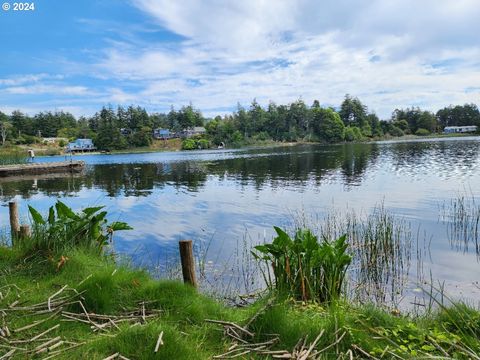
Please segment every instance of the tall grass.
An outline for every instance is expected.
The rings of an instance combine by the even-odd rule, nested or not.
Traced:
[[[22,164],[27,162],[27,156],[25,152],[17,149],[0,149],[0,166],[5,165]]]
[[[250,304],[263,294],[265,293],[265,283],[263,282],[261,273],[262,269],[258,264],[251,251],[253,242],[247,231],[243,237],[236,242],[234,250],[230,257],[226,260],[222,260],[222,256],[221,252],[216,252],[214,257],[210,249],[210,245],[213,240],[213,236],[204,244],[198,247],[199,279],[201,291],[230,305],[243,306]]]
[[[372,301],[378,304],[389,304],[393,306],[397,306],[407,283],[411,264],[414,237],[409,222],[393,214],[380,202],[370,213],[364,214],[350,210],[345,212],[333,211],[328,212],[323,218],[307,219],[304,214],[295,215],[295,226],[311,227],[322,238],[337,238],[346,233],[349,253],[352,257],[352,263],[348,270],[346,282],[348,287],[347,294],[353,300],[364,302]]]
[[[413,239],[410,226],[407,222],[394,216],[381,205],[375,208],[371,214],[362,222],[352,216],[347,223],[347,232],[351,236],[355,262],[355,278],[358,285],[358,294],[370,297],[374,297],[377,302],[383,302],[387,300],[395,303],[395,296],[406,283],[410,265],[412,244]]]
[[[463,194],[459,194],[448,203],[444,203],[441,210],[441,219],[447,226],[447,234],[452,247],[458,250],[469,251],[472,245],[478,257],[480,258],[480,204],[473,194],[467,195]]]

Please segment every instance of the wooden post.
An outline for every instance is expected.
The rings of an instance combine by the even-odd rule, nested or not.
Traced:
[[[12,245],[13,245],[15,240],[18,236],[20,231],[19,219],[17,203],[14,201],[10,201],[9,204],[10,225],[11,229]]]
[[[28,225],[21,225],[20,228],[19,237],[20,239],[24,239],[31,236],[30,226]]]
[[[179,243],[180,254],[181,260],[182,270],[184,282],[189,284],[196,288],[197,288],[197,285],[195,273],[195,262],[193,254],[193,248],[191,240],[180,240]]]

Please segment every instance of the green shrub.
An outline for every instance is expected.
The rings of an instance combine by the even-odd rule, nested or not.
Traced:
[[[184,139],[182,142],[182,149],[185,150],[192,150],[196,149],[196,144],[195,140],[191,139]]]
[[[270,139],[270,137],[268,133],[264,131],[260,132],[255,135],[254,134],[254,139],[258,141],[265,141],[269,139]]]
[[[405,132],[407,132],[409,129],[409,125],[407,121],[403,119],[402,120],[398,120],[393,123],[393,127],[394,126],[400,129]]]
[[[363,139],[363,136],[361,131],[358,127],[354,126],[347,126],[345,129],[345,140],[350,142],[353,141],[359,141]]]
[[[182,149],[185,150],[206,149],[210,148],[211,144],[209,140],[199,137],[201,136],[197,136],[195,137],[190,138],[182,140]]]
[[[278,227],[274,227],[278,235],[271,244],[257,245],[253,254],[256,259],[265,261],[273,267],[274,284],[266,278],[268,285],[275,288],[279,291],[300,300],[314,300],[329,303],[340,297],[347,268],[353,259],[347,253],[346,234],[333,241],[325,239],[320,243],[316,237],[309,229],[297,229],[294,239]]]
[[[415,133],[415,135],[420,136],[426,136],[430,135],[430,131],[428,130],[423,128],[419,128]]]
[[[73,210],[60,201],[57,201],[56,205],[49,208],[48,217],[44,219],[38,211],[29,205],[30,214],[33,222],[32,234],[28,239],[24,239],[18,244],[28,253],[40,252],[53,253],[59,253],[70,249],[83,248],[97,252],[102,253],[103,249],[111,242],[115,231],[132,229],[125,222],[115,222],[108,224],[106,219],[107,211],[101,211],[104,206],[87,208],[78,213],[74,213]]]
[[[207,149],[210,148],[210,142],[206,139],[200,139],[196,142],[197,148],[203,149]]]
[[[395,126],[391,126],[388,132],[391,133],[389,134],[396,137],[400,137],[404,135],[404,131],[401,129]]]
[[[367,123],[362,127],[361,132],[365,137],[371,137],[373,136],[371,126]]]
[[[237,130],[232,134],[231,139],[232,143],[237,146],[241,144],[244,140],[244,136],[242,134],[239,130]]]
[[[23,144],[30,145],[36,143],[40,143],[41,141],[41,139],[37,138],[37,137],[25,134],[23,134],[15,141],[19,144]]]

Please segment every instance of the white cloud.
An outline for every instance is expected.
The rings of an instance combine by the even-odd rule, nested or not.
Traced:
[[[8,87],[0,91],[3,91],[10,94],[17,94],[21,95],[34,94],[47,94],[70,95],[89,95],[89,88],[82,86],[54,85],[46,85],[38,84],[40,85],[20,86]]]
[[[480,102],[480,62],[480,7],[477,0],[422,0],[322,0],[248,0],[233,2],[214,0],[189,0],[179,1],[157,0],[131,0],[132,4],[146,14],[150,19],[140,26],[125,25],[120,41],[108,37],[122,27],[116,22],[104,23],[89,19],[79,20],[97,30],[104,27],[108,48],[95,52],[96,64],[82,63],[70,65],[72,69],[91,77],[95,98],[91,90],[69,78],[62,84],[50,82],[47,73],[0,80],[0,91],[18,96],[35,93],[70,94],[76,101],[74,106],[135,103],[156,110],[168,110],[170,105],[181,106],[191,101],[207,115],[215,115],[222,109],[235,107],[238,101],[246,106],[254,97],[265,106],[269,100],[279,103],[289,103],[301,97],[307,104],[318,98],[322,104],[339,105],[346,93],[354,94],[382,117],[388,117],[396,107],[418,106],[432,110],[455,103]],[[182,36],[182,40],[151,37],[154,32],[166,30]]]
[[[29,74],[12,76],[8,78],[0,79],[0,86],[17,86],[29,83],[33,83],[48,79],[61,79],[64,77],[61,75],[52,75],[44,73],[38,74]]]
[[[269,1],[261,0],[257,1],[253,0],[232,2],[228,4],[219,0],[201,1],[181,1],[183,2],[164,0],[133,0],[134,4],[155,18],[163,26],[176,33],[184,36],[195,41],[211,44],[215,47],[232,50],[237,49],[240,56],[246,52],[253,54],[257,54],[259,50],[267,50],[285,32],[293,29],[295,17],[291,13],[297,11],[293,1],[285,0]]]
[[[396,0],[387,2],[378,0],[370,1],[327,0],[320,7],[317,1],[260,1],[250,0],[226,4],[217,0],[201,1],[188,0],[180,2],[144,0],[134,0],[133,4],[157,21],[159,28],[163,27],[186,38],[175,46],[160,44],[137,47],[132,43],[106,51],[106,55],[99,67],[117,79],[135,80],[143,90],[122,95],[129,100],[155,104],[168,108],[170,104],[183,104],[191,101],[201,109],[211,109],[212,116],[216,108],[229,106],[234,107],[237,102],[249,103],[254,97],[265,104],[270,100],[285,104],[301,97],[308,103],[318,98],[322,103],[339,105],[345,93],[356,95],[382,116],[388,117],[394,108],[417,105],[433,110],[453,103],[478,102],[478,92],[465,92],[465,88],[473,88],[480,82],[480,42],[475,34],[480,33],[479,8],[473,0],[440,3],[429,0],[421,2]]]

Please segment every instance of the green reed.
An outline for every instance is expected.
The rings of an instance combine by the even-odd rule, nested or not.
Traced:
[[[463,194],[459,194],[448,203],[444,203],[441,210],[441,219],[447,226],[447,235],[452,246],[458,250],[469,251],[472,244],[477,255],[480,256],[480,244],[479,240],[480,230],[480,205],[473,194],[467,195]]]
[[[352,235],[352,248],[355,254],[357,268],[356,279],[359,284],[364,287],[362,292],[367,295],[376,297],[377,301],[384,301],[388,293],[393,301],[393,295],[403,288],[409,268],[411,256],[412,236],[409,224],[388,212],[383,206],[378,207],[361,223],[355,220],[349,224]]]
[[[312,228],[322,238],[336,238],[346,233],[348,252],[352,257],[352,263],[348,270],[348,278],[346,279],[347,291],[350,299],[361,301],[373,301],[379,304],[389,303],[396,306],[401,296],[408,279],[414,244],[410,223],[386,209],[382,202],[367,214],[360,213],[350,210],[345,212],[331,211],[324,217],[308,218],[302,213],[294,216],[295,226]],[[422,253],[418,254],[418,250],[422,252],[421,244],[417,243],[417,256],[420,260]]]
[[[27,157],[26,152],[15,149],[3,149],[1,150],[0,151],[0,165],[7,165],[22,164],[27,162]]]

